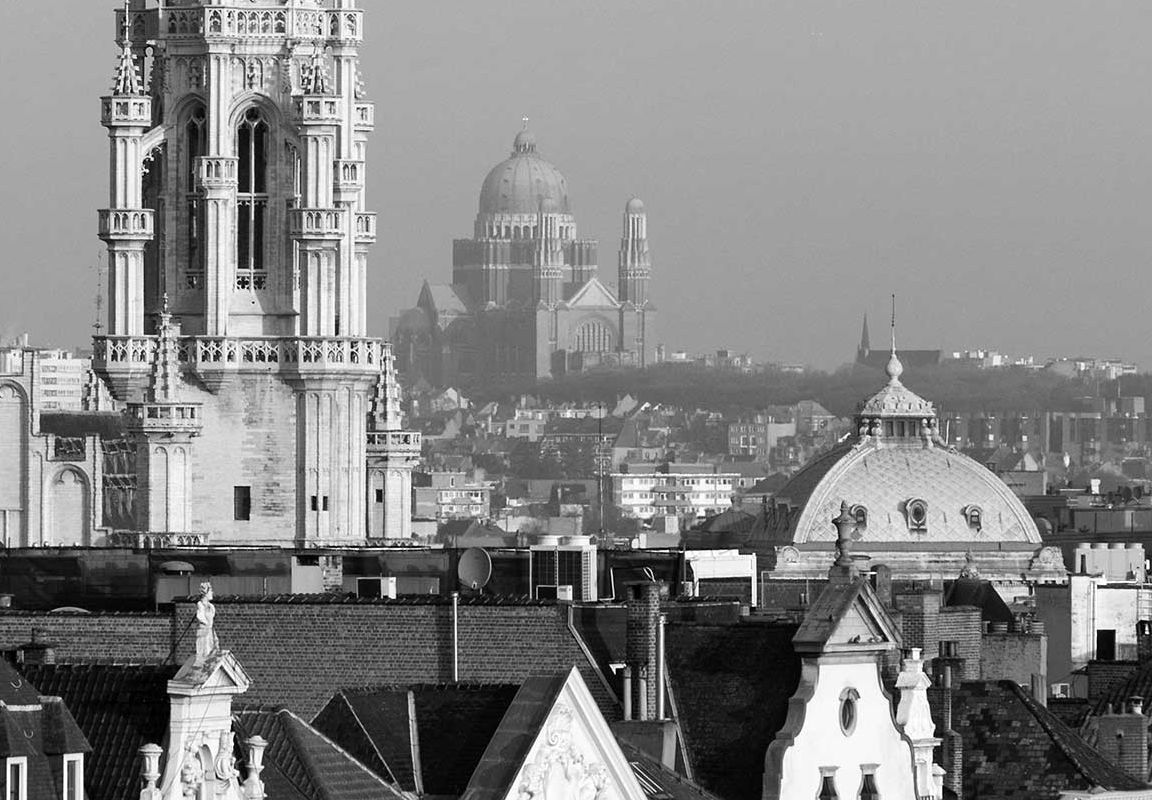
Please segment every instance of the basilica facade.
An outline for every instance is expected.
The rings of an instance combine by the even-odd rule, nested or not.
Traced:
[[[4,534],[9,545],[130,541],[137,544],[337,544],[409,535],[410,471],[420,452],[420,435],[402,430],[390,346],[366,335],[368,251],[375,239],[376,219],[365,203],[365,167],[375,108],[365,95],[358,59],[365,21],[354,0],[253,0],[239,8],[202,0],[171,0],[156,7],[132,0],[116,13],[116,37],[121,50],[111,94],[101,99],[101,121],[108,131],[111,182],[108,206],[98,212],[99,236],[107,244],[107,316],[94,340],[92,370],[111,398],[53,427],[87,446],[84,459],[45,469],[13,471],[2,494],[23,512],[8,514]],[[37,449],[67,462],[67,453],[36,437],[57,435],[41,423],[26,386],[14,375],[0,381],[0,393],[30,452],[20,463],[35,465]],[[35,521],[56,518],[44,507],[60,474],[88,498],[68,502],[86,518],[71,534]],[[113,471],[107,452],[122,455]]]
[[[424,283],[415,306],[394,320],[392,335],[399,369],[413,380],[422,379],[436,385],[472,380],[507,379],[534,380],[597,367],[643,367],[653,363],[655,308],[648,294],[652,270],[647,238],[647,217],[643,203],[634,197],[625,204],[616,285],[607,285],[598,278],[598,241],[579,236],[565,177],[538,152],[536,137],[527,128],[516,134],[511,154],[489,172],[482,185],[472,238],[454,241],[452,283]]]

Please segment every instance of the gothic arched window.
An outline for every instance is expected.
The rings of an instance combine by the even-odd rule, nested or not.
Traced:
[[[268,200],[267,187],[269,127],[257,108],[249,108],[237,128],[236,153],[238,160],[237,223],[237,288],[263,288],[265,279],[264,274],[265,225]]]
[[[185,168],[185,202],[186,216],[184,229],[186,262],[184,283],[187,288],[195,289],[201,286],[203,275],[202,258],[203,254],[200,245],[202,235],[201,204],[197,189],[197,160],[207,152],[207,123],[205,106],[198,104],[191,109],[184,128],[186,159]]]

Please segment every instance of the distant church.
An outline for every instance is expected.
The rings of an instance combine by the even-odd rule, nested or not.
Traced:
[[[578,236],[565,177],[537,151],[535,135],[525,129],[516,134],[511,155],[490,171],[482,186],[472,239],[454,240],[452,284],[424,283],[415,307],[395,319],[392,334],[399,371],[439,386],[470,378],[540,379],[600,366],[643,367],[653,363],[655,308],[648,296],[651,271],[644,204],[638,199],[629,200],[624,210],[616,289],[598,279],[598,242]]]
[[[857,349],[855,363],[882,371],[886,370],[890,356],[890,350],[883,348],[873,351],[871,347],[867,315],[864,314],[861,339]],[[939,365],[942,357],[942,350],[900,350],[900,360],[907,368],[916,369]]]

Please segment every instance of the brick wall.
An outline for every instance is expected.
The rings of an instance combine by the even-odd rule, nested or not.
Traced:
[[[222,599],[216,603],[215,628],[222,647],[231,650],[254,682],[242,701],[283,705],[309,720],[340,687],[452,681],[452,606],[446,599],[417,604],[403,601],[343,602],[282,602]],[[532,674],[562,672],[576,665],[603,710],[612,720],[621,714],[569,628],[565,605],[459,604],[459,679],[468,682],[520,682]],[[176,629],[183,632],[194,615],[194,604],[180,602],[176,607]],[[181,662],[194,652],[194,637],[189,629],[177,646],[177,659]]]
[[[1031,686],[1031,675],[1036,674],[1047,676],[1047,636],[1042,634],[1008,632],[1010,633],[988,633],[984,635],[980,662],[981,676],[984,680],[1013,680],[1025,688]]]
[[[1139,665],[1138,662],[1124,661],[1104,661],[1092,660],[1087,664],[1088,684],[1088,697],[1090,701],[1095,701],[1110,694],[1124,685]]]
[[[936,653],[925,653],[926,657],[933,657],[939,654],[939,648],[946,642],[953,643],[956,657],[963,659],[963,668],[960,675],[954,675],[954,680],[978,680],[981,676],[982,644],[982,631],[983,625],[980,608],[971,606],[942,607],[938,621],[938,635],[940,644]]]
[[[173,619],[170,614],[124,613],[72,614],[13,610],[0,611],[0,649],[10,652],[31,641],[33,628],[42,631],[42,639],[55,644],[56,662],[63,663],[117,662],[122,663],[161,663],[169,656],[173,634]]]
[[[1147,780],[1148,766],[1148,736],[1147,720],[1141,711],[1103,715],[1097,718],[1099,727],[1096,742],[1097,749],[1100,753],[1134,777],[1143,780]]]

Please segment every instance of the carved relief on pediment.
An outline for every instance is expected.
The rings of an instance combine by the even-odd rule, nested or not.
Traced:
[[[610,783],[607,771],[604,765],[587,754],[575,743],[573,733],[573,712],[569,706],[561,703],[556,705],[547,724],[545,740],[535,759],[524,767],[518,789],[518,800],[615,800],[617,795]]]

